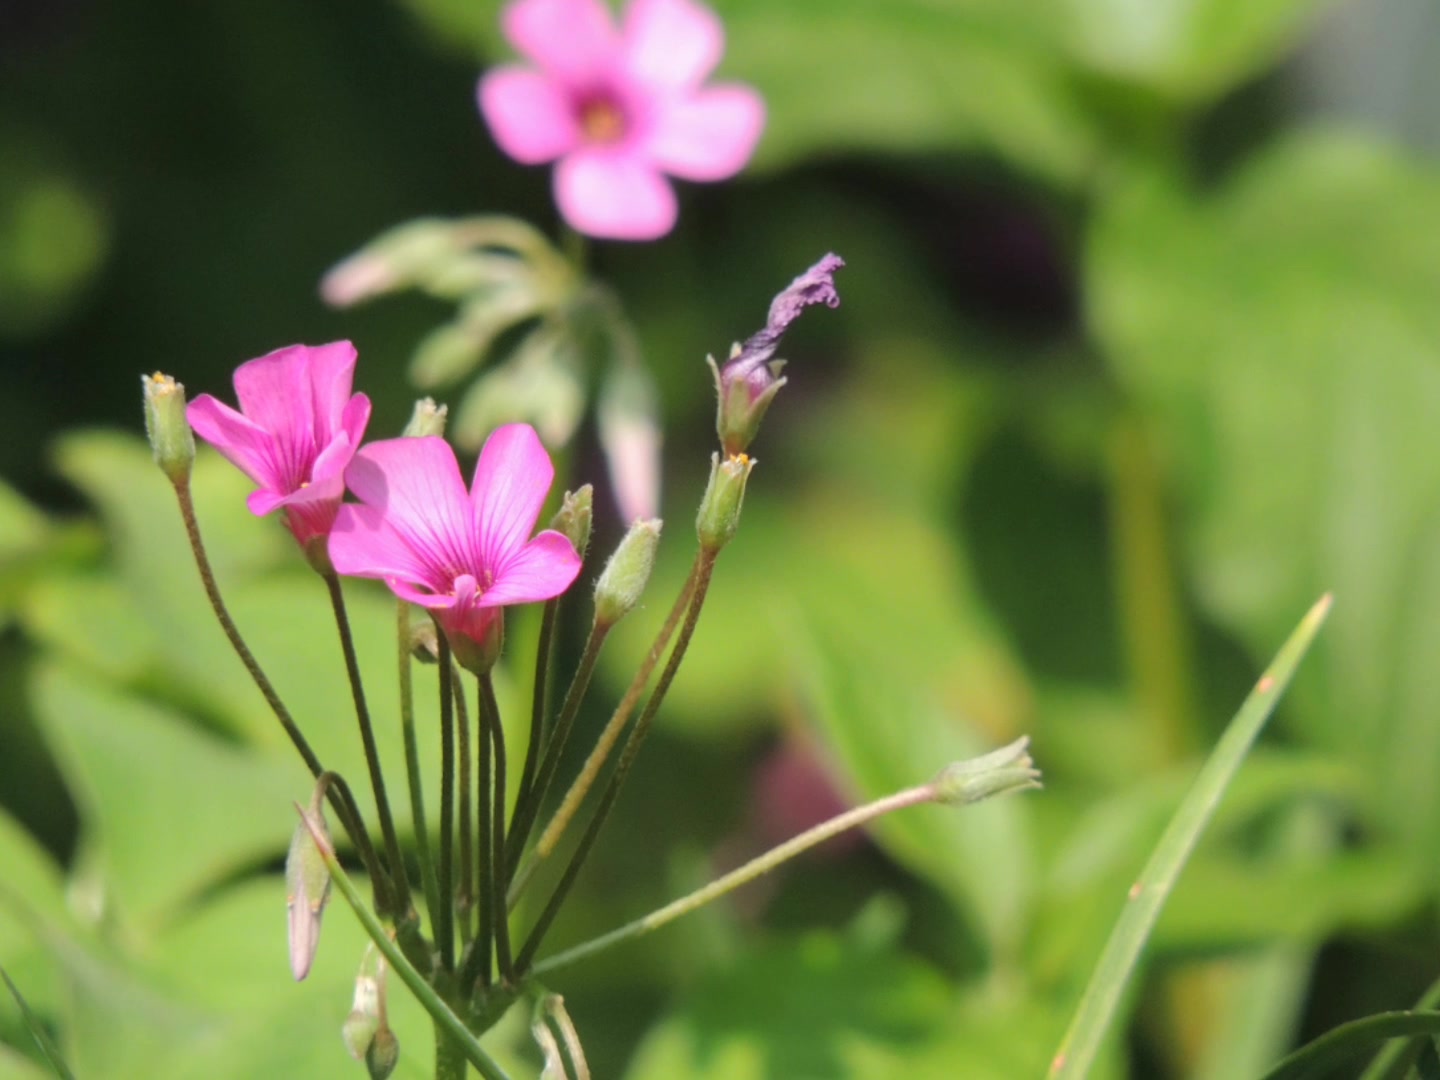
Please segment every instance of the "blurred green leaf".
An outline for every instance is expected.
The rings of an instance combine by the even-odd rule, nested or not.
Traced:
[[[82,813],[86,843],[96,856],[107,909],[111,900],[142,936],[153,932],[177,906],[203,889],[261,860],[276,857],[289,840],[294,795],[306,788],[303,765],[284,766],[195,730],[184,718],[109,690],[73,668],[50,663],[39,670],[34,682],[35,709]]]
[[[1202,102],[1215,98],[1275,63],[1297,40],[1307,17],[1323,6],[1324,0],[1159,0],[1061,0],[1067,42],[1076,57],[1094,72],[1116,79],[1145,86],[1179,100]]]
[[[694,988],[682,1005],[646,1037],[626,1074],[628,1080],[656,1080],[685,1077],[695,1080],[762,1080],[779,1077],[885,1077],[905,1074],[908,1061],[941,1033],[951,1013],[951,991],[942,978],[927,967],[898,953],[866,950],[831,935],[811,934],[796,942],[778,942],[748,953],[735,968],[710,975]]]
[[[1416,1011],[1380,1013],[1337,1026],[1292,1054],[1264,1076],[1264,1080],[1318,1080],[1323,1077],[1338,1075],[1340,1067],[1353,1065],[1356,1059],[1379,1044],[1396,1037],[1421,1034],[1440,1035],[1440,1012]]]
[[[1433,678],[1433,659],[1440,647],[1440,456],[1435,451],[1435,418],[1440,415],[1440,260],[1440,175],[1356,140],[1308,135],[1277,144],[1207,198],[1155,176],[1134,176],[1109,190],[1094,223],[1087,271],[1091,321],[1119,378],[1141,403],[1183,496],[1189,562],[1204,605],[1256,652],[1278,636],[1288,614],[1322,589],[1333,589],[1341,605],[1315,666],[1297,683],[1290,714],[1306,735],[1356,761],[1378,779],[1373,796],[1389,819],[1429,850],[1440,840],[1440,797],[1431,765],[1440,753],[1440,681]]]
[[[25,998],[4,967],[0,964],[0,980],[4,981],[12,996],[22,1013],[26,1026],[38,1045],[47,1062],[62,1080],[73,1080],[73,1074],[39,1018],[31,1008]]]

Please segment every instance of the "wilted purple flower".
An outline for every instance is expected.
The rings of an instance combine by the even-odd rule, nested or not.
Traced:
[[[832,253],[826,255],[775,298],[770,308],[766,326],[737,348],[723,368],[716,369],[718,400],[717,428],[725,453],[731,457],[742,453],[748,448],[771,401],[787,380],[780,374],[785,361],[772,359],[786,330],[807,307],[820,303],[832,308],[839,306],[839,296],[834,283],[834,273],[845,265],[843,259]]]

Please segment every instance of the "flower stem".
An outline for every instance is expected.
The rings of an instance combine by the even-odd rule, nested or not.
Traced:
[[[441,749],[441,793],[438,870],[439,912],[435,932],[443,966],[446,971],[454,970],[454,926],[453,922],[455,895],[452,869],[454,849],[454,800],[455,774],[454,751],[454,709],[450,646],[443,630],[437,627]]]
[[[549,686],[559,601],[557,597],[545,602],[537,647],[536,667],[532,697],[530,733],[520,778],[511,836],[522,820],[534,787],[545,737],[544,726],[549,704]],[[507,869],[511,866],[507,849]]]
[[[318,779],[325,770],[238,630],[220,593],[202,538],[188,481],[172,482],[188,540],[206,596],[228,641],[314,778]],[[354,799],[347,785],[331,784],[327,789],[327,798],[365,865],[377,902],[390,911],[388,881],[379,866],[379,861]]]
[[[477,706],[479,727],[478,740],[478,788],[477,805],[478,859],[480,870],[479,907],[479,930],[461,975],[460,986],[467,991],[478,983],[482,987],[489,987],[492,980],[491,959],[496,938],[495,931],[497,915],[494,880],[495,863],[493,818],[495,805],[493,791],[493,763],[494,741],[489,727],[498,719],[485,705],[482,677]]]
[[[551,898],[521,950],[516,967],[521,974],[527,972],[535,953],[568,894],[615,802],[621,788],[687,650],[707,594],[718,550],[701,547],[686,590],[692,593],[683,623],[665,667],[645,708],[632,729],[589,824]]]
[[[653,931],[743,886],[807,850],[837,835],[894,811],[934,801],[937,793],[932,783],[910,788],[845,812],[794,837],[690,894],[622,927],[558,954],[534,966],[531,973],[537,977],[580,960],[609,947]]]
[[[519,800],[507,843],[506,878],[513,878],[528,839],[559,765],[581,703],[587,690],[603,644],[612,624],[597,623],[593,624],[577,668],[549,738],[545,743],[542,760],[529,794]]]
[[[474,861],[472,850],[472,795],[469,718],[459,667],[451,664],[451,683],[457,721],[457,750],[459,797],[458,820],[459,881],[455,905],[461,943],[466,945],[471,939],[471,925],[475,902]]]
[[[490,847],[490,862],[485,866],[486,880],[482,885],[490,897],[492,905],[496,963],[501,978],[508,982],[513,981],[513,968],[508,926],[508,914],[504,901],[505,882],[503,872],[505,845],[506,758],[503,724],[491,677],[488,672],[479,677],[481,697],[480,706],[494,743],[494,785],[493,838]]]
[[[413,827],[423,889],[432,933],[437,925],[440,901],[436,870],[430,847],[414,719],[411,622],[409,605],[404,600],[397,600],[397,629],[401,722]]]
[[[332,572],[323,575],[335,616],[370,778],[388,861],[395,906],[391,914],[398,920],[406,915],[411,906],[408,878],[387,796],[381,765],[341,586],[338,576]]]

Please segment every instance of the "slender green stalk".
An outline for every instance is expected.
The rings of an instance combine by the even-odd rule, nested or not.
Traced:
[[[578,776],[542,834],[530,862],[515,875],[507,896],[508,907],[513,908],[539,865],[553,852],[589,790],[645,689],[650,677],[682,618],[691,608],[703,565],[708,587],[709,567],[713,567],[714,556],[701,551],[666,619],[630,684]],[[584,689],[578,676],[566,701],[571,723]],[[589,663],[592,670],[603,639],[592,632],[594,651]],[[546,752],[550,776],[558,766],[559,754]],[[524,839],[511,852],[517,860]],[[556,734],[558,743],[562,730],[562,724],[557,721]],[[562,732],[568,735],[570,725],[565,723]],[[588,687],[589,674],[587,670],[583,683]],[[575,700],[574,710],[569,709],[572,696]],[[531,804],[538,809],[539,800]],[[547,776],[542,783],[549,785]]]
[[[1424,1035],[1432,1038],[1440,1034],[1440,1011],[1396,1011],[1376,1014],[1337,1026],[1290,1055],[1264,1076],[1263,1080],[1313,1080],[1340,1075],[1340,1066],[1353,1064],[1355,1058],[1384,1042],[1399,1037]]]
[[[543,759],[528,793],[524,791],[517,803],[515,818],[512,823],[506,849],[506,878],[513,878],[525,846],[559,766],[581,703],[587,691],[602,647],[612,625],[593,623],[579,663],[569,687],[559,715],[544,747]]]
[[[318,779],[325,770],[238,630],[221,595],[204,545],[188,483],[174,482],[172,487],[176,495],[187,537],[207,599],[228,641],[314,778]],[[327,790],[327,798],[365,865],[378,901],[390,911],[387,877],[380,870],[379,861],[361,815],[348,786],[332,784]]]
[[[490,729],[499,717],[485,706],[482,687],[477,703],[479,778],[477,808],[478,859],[481,879],[479,891],[479,930],[461,975],[461,988],[467,990],[474,986],[489,987],[492,981],[492,958],[495,940],[497,913],[494,881],[496,858],[493,820],[495,807],[493,762],[495,743]]]
[[[654,931],[752,881],[805,851],[835,836],[893,811],[933,801],[936,796],[934,783],[914,787],[850,810],[805,831],[696,891],[620,928],[565,951],[535,965],[530,973],[538,978],[610,947]]]
[[[455,895],[453,874],[455,797],[454,728],[454,706],[451,676],[451,650],[443,629],[437,627],[441,744],[441,800],[439,835],[438,884],[440,911],[435,930],[443,966],[446,971],[452,971],[454,964],[454,926],[453,922]]]
[[[1142,872],[1129,891],[1128,898],[1068,1030],[1052,1062],[1049,1073],[1052,1080],[1088,1076],[1140,954],[1168,896],[1225,791],[1323,623],[1332,603],[1327,594],[1307,613],[1235,715],[1170,822]]]
[[[335,885],[391,968],[411,991],[436,1024],[486,1080],[509,1080],[506,1073],[495,1063],[463,1021],[403,953],[368,907],[336,859],[333,849],[317,826],[302,809],[301,815],[308,827]]]
[[[403,600],[397,600],[397,630],[401,721],[410,803],[422,884],[432,933],[438,925],[440,901],[436,869],[431,850],[424,804],[423,788],[414,719],[411,622],[409,604]]]
[[[44,1025],[32,1009],[4,967],[0,965],[0,979],[6,984],[20,1011],[24,1025],[34,1039],[47,1063],[60,1080],[74,1080],[74,1076],[63,1056],[46,1030]]]
[[[505,886],[503,870],[505,846],[506,755],[503,722],[491,677],[488,672],[479,677],[480,693],[479,705],[494,742],[494,803],[492,821],[493,837],[489,852],[490,860],[485,866],[486,881],[482,885],[491,899],[496,962],[501,979],[513,983],[513,969],[508,926],[508,914],[504,901]]]
[[[514,821],[518,822],[531,794],[535,781],[545,739],[545,720],[548,710],[556,624],[560,600],[557,596],[544,604],[538,642],[532,700],[530,733],[517,791]]]
[[[461,942],[467,945],[471,938],[471,926],[476,894],[474,870],[472,820],[472,793],[470,747],[470,725],[459,666],[452,664],[451,673],[452,693],[457,715],[457,746],[459,801],[458,817],[459,883],[455,905]]]
[[[1387,1043],[1365,1070],[1360,1080],[1400,1080],[1409,1075],[1409,1071],[1423,1046],[1422,1040],[1395,1040]],[[1440,979],[1436,979],[1422,995],[1411,1011],[1416,1012],[1434,1011],[1440,1004]]]
[[[391,914],[398,919],[404,916],[412,905],[405,865],[389,804],[380,760],[340,581],[334,572],[322,574],[327,588],[336,622],[355,709],[388,862],[395,906]]]
[[[590,823],[557,886],[520,953],[516,971],[525,974],[544,936],[570,891],[618,797],[621,788],[680,665],[690,642],[708,591],[717,551],[702,548],[697,558],[693,574],[692,597],[682,625],[664,669],[644,710],[629,734],[619,760],[609,779]]]

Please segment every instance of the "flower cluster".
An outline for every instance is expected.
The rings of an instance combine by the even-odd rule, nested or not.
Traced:
[[[502,606],[546,600],[565,591],[579,573],[580,559],[569,539],[549,529],[531,537],[553,479],[552,461],[529,425],[507,425],[494,432],[484,446],[467,492],[453,449],[435,436],[383,440],[360,446],[371,409],[366,396],[350,393],[357,352],[348,341],[314,347],[294,345],[243,364],[233,376],[239,411],[203,394],[188,407],[188,419],[196,432],[258,484],[247,505],[257,516],[283,509],[287,526],[313,561],[340,574],[384,580],[396,595],[432,611],[463,662],[478,663],[484,650],[492,661]],[[361,504],[341,505],[346,486]]]

